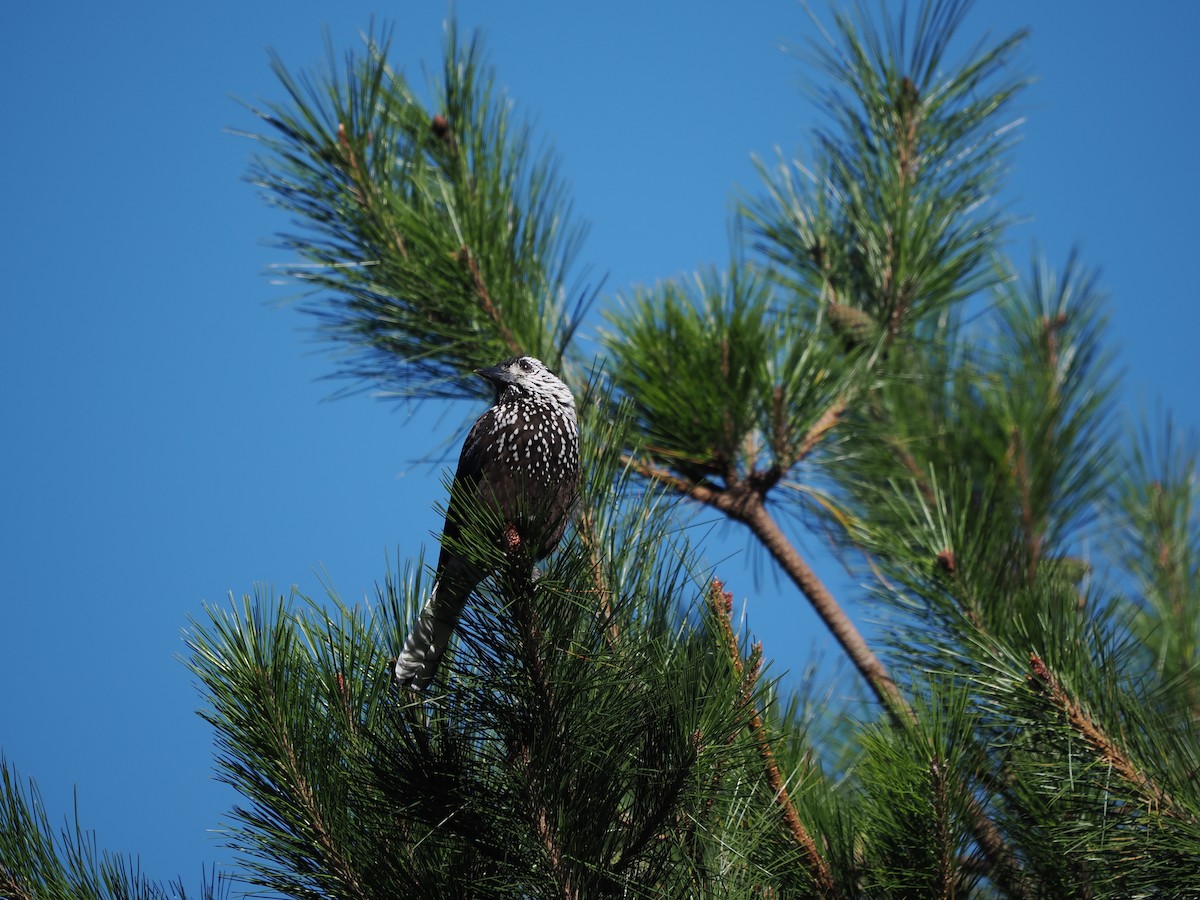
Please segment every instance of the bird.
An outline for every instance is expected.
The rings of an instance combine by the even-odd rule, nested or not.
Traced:
[[[540,359],[521,354],[474,372],[495,388],[494,404],[478,418],[465,439],[452,485],[433,587],[393,666],[394,679],[401,687],[421,691],[432,681],[471,591],[489,574],[478,561],[464,558],[463,531],[479,522],[497,523],[501,530],[490,537],[511,551],[516,541],[533,564],[549,555],[561,541],[575,505],[580,478],[579,435],[574,398],[570,390]]]

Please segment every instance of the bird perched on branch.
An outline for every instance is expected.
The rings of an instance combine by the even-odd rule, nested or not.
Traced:
[[[478,560],[465,559],[464,531],[481,523],[493,523],[498,533],[486,535],[510,553],[518,547],[531,564],[547,556],[561,540],[576,500],[579,478],[579,439],[574,400],[569,388],[540,361],[530,356],[516,356],[476,373],[495,387],[495,402],[475,423],[465,441],[453,483],[433,588],[394,665],[394,678],[403,686],[422,690],[432,679],[471,591],[489,573]]]

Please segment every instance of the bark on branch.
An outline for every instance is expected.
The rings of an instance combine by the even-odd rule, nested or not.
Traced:
[[[714,508],[749,527],[788,576],[808,600],[887,711],[894,725],[903,730],[917,723],[916,716],[882,662],[873,652],[856,627],[828,589],[795,548],[766,508],[764,490],[747,479],[724,488],[689,481],[647,461],[624,456],[624,460],[640,475]],[[1002,834],[976,799],[969,800],[972,831],[992,867],[992,875],[1014,891],[1016,897],[1025,895],[1019,883],[1020,868],[1009,850]]]
[[[1068,692],[1057,677],[1036,653],[1030,653],[1030,675],[1026,677],[1032,688],[1047,697],[1054,706],[1065,715],[1069,724],[1101,757],[1117,774],[1147,800],[1151,808],[1174,818],[1186,821],[1190,818],[1181,811],[1169,793],[1158,786],[1145,772],[1141,771],[1122,748],[1089,716],[1083,708]]]
[[[690,482],[643,460],[627,459],[639,474],[721,511],[749,528],[811,604],[857,669],[894,719],[912,722],[913,715],[886,667],[873,652],[856,627],[821,580],[794,548],[766,508],[762,492],[742,483],[723,489]]]
[[[785,823],[792,837],[803,851],[809,872],[821,896],[827,898],[837,897],[837,892],[832,876],[811,835],[802,823],[788,792],[785,780],[781,773],[760,712],[753,702],[753,693],[761,660],[761,644],[756,646],[756,663],[752,665],[750,673],[745,673],[737,638],[732,628],[731,617],[732,594],[724,591],[722,581],[713,579],[708,600],[720,624],[727,652],[741,683],[741,702],[750,709],[749,726],[758,748],[771,789],[784,815]]]

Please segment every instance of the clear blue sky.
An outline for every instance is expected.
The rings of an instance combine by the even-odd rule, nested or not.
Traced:
[[[254,127],[252,118],[230,98],[279,99],[265,61],[271,46],[293,67],[321,61],[323,24],[339,48],[353,45],[373,14],[398,20],[393,60],[411,73],[439,58],[444,7],[437,3],[114,3],[19,3],[4,13],[1,259],[0,384],[3,400],[0,577],[0,750],[39,785],[55,821],[70,813],[75,788],[82,821],[108,850],[139,853],[149,875],[197,883],[201,865],[231,858],[211,836],[234,797],[211,779],[211,734],[194,712],[200,700],[178,658],[186,617],[262,581],[318,593],[321,566],[349,601],[369,593],[390,555],[412,556],[436,529],[437,469],[420,462],[477,409],[466,406],[414,410],[360,396],[328,403],[330,364],[265,270],[287,258],[264,240],[287,224],[241,179],[253,146],[223,130]],[[749,154],[803,150],[814,113],[796,91],[803,70],[780,46],[803,44],[810,22],[795,0],[724,3],[510,3],[458,0],[463,25],[484,27],[501,82],[556,144],[580,214],[593,224],[583,257],[607,276],[608,292],[725,260],[729,204],[737,188],[755,185]],[[1025,96],[1026,125],[1006,198],[1027,221],[1012,232],[1014,256],[1023,261],[1035,239],[1057,264],[1077,242],[1112,296],[1112,333],[1129,374],[1127,405],[1166,403],[1189,428],[1200,422],[1195,347],[1200,328],[1194,272],[1198,232],[1196,4],[980,3],[964,33],[1033,28],[1024,62],[1040,80]],[[832,653],[799,596],[748,576],[743,553],[724,569],[779,667],[800,671],[814,652]]]

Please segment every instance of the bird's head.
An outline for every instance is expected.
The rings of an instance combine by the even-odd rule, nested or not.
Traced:
[[[574,411],[574,400],[569,388],[539,360],[530,356],[513,356],[491,367],[476,370],[476,374],[491,383],[496,391],[496,403],[516,402],[524,398],[533,398],[553,401]]]

